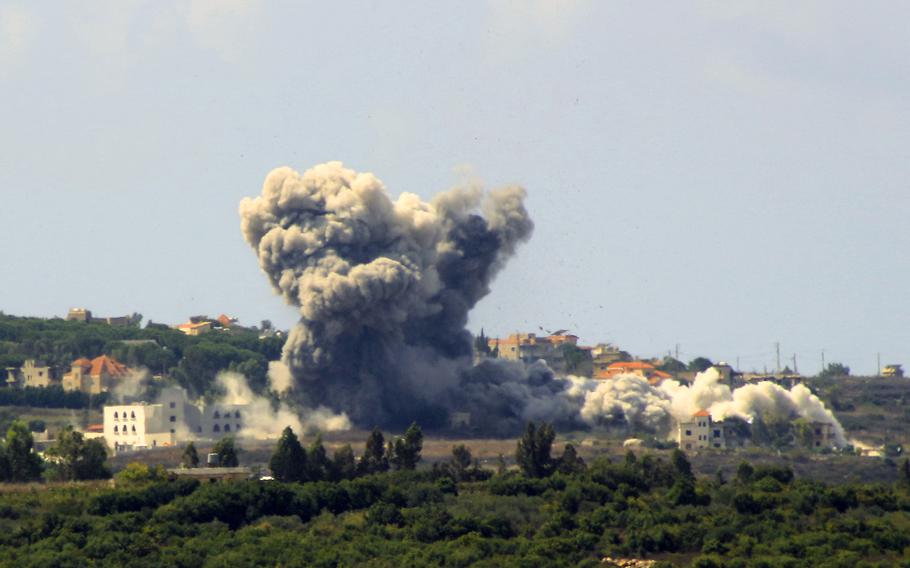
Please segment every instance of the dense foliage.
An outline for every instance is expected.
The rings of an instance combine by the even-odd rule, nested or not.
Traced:
[[[449,468],[392,471],[336,482],[281,483],[257,481],[207,484],[165,480],[162,469],[134,466],[119,474],[117,489],[72,486],[36,492],[8,492],[0,496],[0,563],[27,566],[243,566],[248,565],[327,566],[347,565],[548,566],[598,565],[601,556],[655,558],[685,566],[910,566],[905,558],[910,542],[910,496],[906,486],[862,485],[829,486],[795,478],[787,468],[741,466],[734,480],[695,480],[684,455],[677,453],[670,459],[629,456],[619,464],[603,457],[580,471],[533,478],[512,471],[481,481],[460,481]]]

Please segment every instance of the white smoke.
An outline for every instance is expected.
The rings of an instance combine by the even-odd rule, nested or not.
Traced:
[[[144,368],[129,368],[125,376],[121,378],[114,383],[114,387],[110,390],[110,397],[111,401],[121,404],[134,401],[145,395],[149,384],[150,376],[148,369]]]
[[[669,379],[658,386],[650,385],[646,379],[635,374],[620,375],[608,381],[596,381],[571,377],[566,393],[571,397],[584,397],[579,416],[588,424],[595,425],[622,419],[630,424],[660,431],[671,421],[679,422],[690,420],[694,413],[703,409],[709,411],[714,421],[734,417],[748,421],[790,421],[801,418],[811,422],[824,422],[832,425],[837,446],[846,446],[845,431],[834,415],[806,386],[799,384],[788,390],[770,381],[747,385],[731,390],[729,386],[722,383],[720,374],[713,368],[697,375],[692,385],[684,385]]]
[[[300,409],[292,408],[283,401],[276,405],[270,400],[253,392],[244,376],[234,372],[221,372],[216,378],[216,382],[223,395],[218,399],[217,404],[236,405],[247,405],[246,422],[240,436],[260,439],[277,438],[284,428],[289,426],[296,432],[300,433],[311,430],[326,431],[350,430],[351,426],[350,420],[343,414],[336,414],[323,407],[312,409]]]

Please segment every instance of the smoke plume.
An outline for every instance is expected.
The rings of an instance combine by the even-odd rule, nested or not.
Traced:
[[[283,402],[275,404],[267,398],[254,393],[243,375],[232,372],[221,372],[216,378],[216,382],[222,394],[216,404],[239,405],[247,405],[249,409],[245,412],[246,420],[240,436],[260,439],[273,438],[287,426],[300,433],[310,430],[328,431],[347,430],[352,426],[346,416],[336,414],[323,407],[303,412],[299,409],[291,409],[289,405]]]
[[[720,420],[731,417],[741,418],[751,423],[756,420],[767,422],[787,422],[800,418],[813,422],[824,422],[832,424],[837,446],[846,446],[844,430],[832,412],[805,385],[799,384],[788,390],[772,382],[766,381],[733,389],[722,383],[720,374],[712,368],[698,375],[689,387],[668,379],[658,386],[652,386],[643,378],[636,375],[624,375],[609,381],[589,381],[575,379],[575,388],[584,391],[584,402],[581,408],[581,418],[591,426],[620,419],[631,425],[662,432],[672,422],[689,421],[695,412],[704,409],[709,411],[713,419]]]
[[[471,337],[465,327],[469,310],[488,293],[491,281],[520,243],[529,238],[534,226],[523,204],[525,193],[521,187],[508,187],[484,193],[477,187],[451,189],[427,203],[409,192],[393,200],[379,180],[371,173],[359,173],[331,161],[300,173],[284,167],[268,174],[259,197],[244,199],[240,206],[242,232],[275,291],[299,311],[300,321],[290,332],[281,361],[288,371],[273,370],[272,386],[310,407],[321,406],[347,413],[358,426],[400,426],[415,420],[428,427],[444,425],[451,411],[470,412],[476,421],[487,418],[482,414],[501,404],[508,420],[536,412],[528,406],[541,391],[559,390],[550,373],[529,385],[524,369],[496,364],[471,368]],[[492,402],[484,398],[498,394],[506,398]]]

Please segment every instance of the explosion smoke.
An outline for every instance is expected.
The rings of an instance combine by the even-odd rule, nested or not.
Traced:
[[[510,186],[484,194],[478,187],[451,189],[428,203],[408,192],[393,201],[375,175],[348,170],[339,162],[328,162],[300,174],[288,168],[277,168],[267,176],[260,197],[244,199],[240,206],[242,232],[276,292],[299,310],[300,319],[284,346],[282,361],[293,377],[273,373],[273,387],[288,390],[307,406],[323,405],[347,413],[359,426],[401,426],[413,420],[430,427],[444,425],[451,410],[467,411],[479,420],[495,404],[507,420],[537,413],[531,402],[540,392],[561,390],[548,371],[529,383],[523,367],[493,362],[471,370],[471,337],[465,327],[469,310],[489,292],[490,282],[519,244],[530,236],[533,225],[523,205],[524,189]],[[492,402],[486,397],[498,395],[504,398]]]
[[[697,375],[691,387],[671,380],[664,381],[660,386],[652,386],[643,378],[636,375],[624,375],[609,381],[576,381],[575,389],[586,390],[580,416],[591,425],[620,418],[630,424],[658,431],[663,430],[670,421],[688,421],[695,412],[702,409],[708,410],[714,420],[736,417],[749,421],[790,421],[800,418],[813,422],[824,422],[832,424],[837,446],[846,446],[844,430],[831,411],[827,409],[819,398],[803,385],[796,385],[788,390],[772,382],[765,381],[732,389],[721,382],[720,374],[713,368]]]

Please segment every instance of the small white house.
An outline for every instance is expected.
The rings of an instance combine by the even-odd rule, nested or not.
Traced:
[[[724,449],[726,446],[724,428],[722,423],[713,421],[710,414],[707,410],[702,409],[692,415],[691,420],[679,423],[677,440],[680,448],[685,451],[691,451],[701,449]]]

